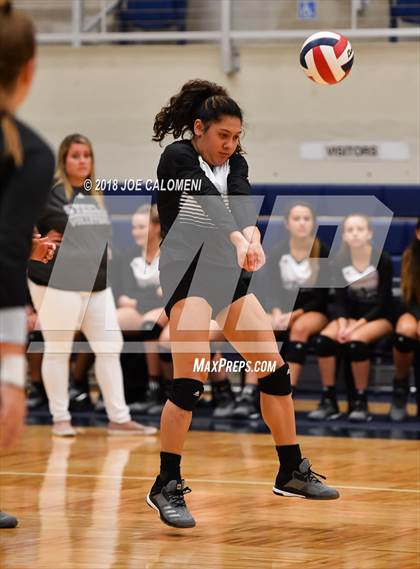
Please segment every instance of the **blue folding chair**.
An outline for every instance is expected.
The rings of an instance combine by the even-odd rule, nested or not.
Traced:
[[[390,28],[397,28],[399,19],[411,24],[418,25],[420,24],[420,0],[390,0]],[[389,40],[394,42],[398,41],[398,37],[391,37]]]
[[[187,0],[122,0],[119,7],[119,14],[118,14],[120,30],[125,31],[136,29],[140,29],[150,31],[158,31],[170,29],[174,29],[178,31],[185,31],[186,27],[186,22]]]

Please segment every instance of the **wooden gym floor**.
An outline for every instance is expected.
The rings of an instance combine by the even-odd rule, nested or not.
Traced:
[[[30,426],[18,449],[1,457],[1,505],[3,510],[16,514],[21,524],[15,530],[0,530],[0,568],[5,569],[140,569],[205,568],[278,569],[303,567],[308,569],[412,569],[419,567],[420,469],[419,441],[328,437],[299,437],[305,454],[311,458],[315,471],[328,476],[328,482],[340,489],[341,499],[329,503],[274,496],[271,488],[277,469],[277,460],[270,436],[262,434],[191,432],[186,443],[183,473],[193,490],[187,500],[198,526],[191,530],[176,530],[163,525],[155,512],[146,505],[144,498],[158,469],[159,438],[108,438],[102,428],[84,428],[74,440],[51,437],[49,426]]]

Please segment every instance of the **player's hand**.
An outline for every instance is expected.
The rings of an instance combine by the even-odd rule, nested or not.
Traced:
[[[32,332],[35,328],[37,320],[37,314],[33,308],[32,306],[28,305],[26,307],[25,305],[25,310],[27,318],[27,330],[28,332]]]
[[[15,386],[6,384],[0,385],[0,449],[7,449],[12,447],[18,441],[22,434],[24,427],[24,420],[26,413],[26,399],[24,390]]]
[[[347,320],[343,318],[339,320],[338,325],[337,341],[340,343],[345,343],[347,340],[347,328],[348,328],[347,324]]]
[[[264,265],[266,260],[264,250],[259,242],[253,242],[249,244],[248,250],[245,269],[251,272],[257,271]]]
[[[31,260],[35,260],[44,263],[48,263],[53,259],[54,253],[56,249],[56,244],[49,240],[47,236],[43,238],[36,236],[35,238],[33,235],[31,256]]]
[[[287,313],[282,313],[279,320],[279,330],[287,330],[289,326],[292,315],[291,311]]]
[[[62,241],[63,235],[63,234],[57,231],[52,229],[45,235],[50,239],[48,240],[58,245],[60,245]]]
[[[274,330],[280,330],[281,318],[282,313],[280,309],[276,307],[272,309],[271,317],[271,321],[273,329]]]
[[[339,343],[343,344],[348,342],[349,340],[351,331],[348,330],[348,328],[343,328],[345,329],[339,329],[338,335],[337,339]]]
[[[237,232],[241,237],[232,241],[232,242],[236,250],[237,261],[239,266],[246,270],[250,270],[247,268],[249,261],[247,257],[249,245],[249,242],[238,232]]]
[[[347,329],[340,329],[337,336],[337,341],[342,344],[346,343],[348,340],[348,336]]]

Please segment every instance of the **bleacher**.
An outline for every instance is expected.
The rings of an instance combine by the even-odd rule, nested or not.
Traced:
[[[138,29],[150,31],[156,31],[174,29],[181,31],[186,31],[186,26],[187,4],[186,0],[124,0],[118,4],[117,15],[120,31],[126,31]]]
[[[374,234],[381,238],[386,231],[385,249],[393,258],[395,284],[398,284],[400,270],[401,254],[413,238],[415,222],[420,215],[420,185],[414,185],[336,185],[289,185],[255,184],[252,188],[252,195],[263,197],[258,221],[258,225],[264,237],[264,248],[268,253],[275,242],[283,239],[286,235],[282,217],[274,213],[270,221],[270,231],[265,232],[276,200],[286,196],[287,204],[294,200],[290,196],[311,199],[319,197],[322,204],[322,196],[355,196],[354,211],[359,211],[360,205],[357,201],[357,196],[374,196],[392,212],[394,216],[388,231],[388,220],[381,217],[372,219]],[[133,193],[113,192],[108,194],[105,199],[112,220],[114,235],[114,245],[118,250],[132,245],[131,228],[131,215],[142,203],[149,203],[154,197],[151,192],[145,190],[135,194]],[[337,214],[328,216],[319,211],[319,224],[318,235],[327,245],[331,244],[341,219]]]
[[[360,211],[360,198],[364,196],[374,196],[394,214],[390,226],[389,219],[383,217],[371,218],[374,236],[385,242],[385,249],[392,257],[394,272],[394,292],[399,295],[399,283],[401,259],[402,253],[412,240],[417,219],[420,215],[420,185],[414,185],[286,185],[256,184],[251,188],[260,208],[258,224],[263,236],[264,249],[268,254],[275,243],[286,237],[283,217],[276,214],[278,206],[273,213],[273,207],[277,199],[285,200],[284,208],[293,201],[293,196],[310,200],[318,198],[319,203],[325,206],[324,196],[355,196],[353,211]],[[106,204],[112,220],[114,248],[121,250],[132,245],[131,226],[131,215],[141,205],[155,199],[151,192],[145,190],[135,193],[113,192],[106,196]],[[380,391],[390,389],[393,371],[389,339],[377,344],[374,357],[375,364],[372,369],[371,387]],[[319,215],[318,220],[319,224],[318,235],[327,245],[331,245],[333,238],[342,219],[339,215]],[[301,383],[307,391],[319,390],[318,367],[314,356],[309,358],[302,375]],[[266,230],[270,219],[270,231]],[[264,291],[264,287],[257,289]]]

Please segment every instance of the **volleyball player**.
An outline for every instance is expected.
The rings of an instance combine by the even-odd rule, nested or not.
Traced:
[[[266,307],[270,314],[273,330],[289,330],[287,357],[290,368],[292,388],[296,387],[306,359],[307,347],[309,339],[324,328],[328,322],[327,310],[328,300],[328,289],[317,287],[319,272],[318,258],[328,257],[329,251],[325,244],[314,234],[316,227],[316,216],[310,204],[302,201],[296,201],[288,207],[285,217],[285,227],[288,233],[287,238],[274,245],[268,256],[266,273],[268,284]],[[258,403],[258,382],[255,372],[246,373],[244,386],[231,416],[239,418],[254,418],[259,416]],[[332,414],[336,411],[330,409],[326,411]]]
[[[131,220],[132,226],[132,235],[135,245],[120,258],[118,264],[118,275],[116,288],[117,310],[117,315],[120,326],[123,331],[136,331],[142,328],[152,331],[154,338],[144,343],[148,374],[147,390],[144,401],[139,402],[137,398],[138,382],[131,378],[125,382],[126,398],[128,393],[129,397],[130,409],[137,412],[146,412],[150,415],[159,415],[166,400],[166,386],[171,377],[165,377],[166,367],[159,357],[158,340],[163,330],[168,324],[168,320],[162,306],[162,291],[160,286],[158,265],[159,261],[160,222],[156,205],[142,205],[134,213]]]
[[[168,525],[181,528],[193,527],[195,522],[186,505],[184,495],[190,491],[182,480],[180,466],[183,446],[191,421],[192,411],[203,391],[207,371],[194,371],[194,358],[210,359],[209,326],[213,314],[227,340],[249,361],[266,360],[275,363],[275,371],[269,375],[259,374],[262,414],[273,435],[280,462],[280,466],[273,489],[276,494],[317,499],[334,499],[339,497],[338,491],[322,483],[313,473],[308,459],[303,459],[296,439],[295,420],[288,365],[281,358],[268,317],[255,295],[248,293],[241,270],[257,271],[265,261],[258,230],[255,226],[255,215],[246,196],[250,193],[247,163],[241,152],[242,111],[224,88],[208,81],[194,80],[185,84],[182,88],[157,115],[154,124],[154,140],[160,142],[170,133],[177,139],[188,132],[192,138],[175,141],[166,147],[159,162],[158,173],[160,188],[177,186],[190,188],[195,187],[195,191],[158,191],[157,201],[163,237],[161,246],[160,273],[166,312],[169,318],[174,374],[173,388],[161,414],[161,470],[147,497],[147,503],[159,512],[161,520]],[[236,329],[240,315],[242,329]],[[245,338],[247,350],[241,345]]]
[[[297,385],[300,373],[305,361],[307,345],[309,338],[324,328],[328,322],[327,312],[328,296],[328,289],[317,287],[319,268],[318,258],[328,257],[329,251],[325,244],[314,234],[316,219],[315,214],[310,205],[306,203],[296,202],[288,210],[285,218],[286,228],[290,236],[274,247],[270,253],[268,261],[269,273],[269,307],[271,311],[272,322],[274,330],[290,329],[290,338],[287,356],[291,371],[291,378],[293,387]],[[299,291],[295,300],[296,291]]]
[[[372,344],[393,331],[392,320],[392,261],[385,251],[379,256],[372,246],[373,232],[369,218],[362,214],[351,214],[344,219],[342,227],[343,246],[334,265],[341,288],[336,288],[335,318],[322,331],[316,342],[316,352],[318,356],[321,376],[324,391],[317,411],[310,414],[310,418],[318,420],[328,418],[322,411],[328,407],[338,412],[335,389],[336,357],[340,350],[350,360],[355,386],[355,392],[352,396],[352,407],[349,414],[349,420],[362,423],[371,419],[368,409],[367,392],[370,368],[370,358]],[[378,255],[377,269],[373,266],[372,260]]]
[[[51,151],[38,135],[14,116],[16,111],[25,100],[31,88],[35,65],[35,34],[32,22],[25,14],[13,10],[11,2],[0,0],[0,448],[10,448],[15,444],[23,430],[25,411],[25,373],[26,315],[24,307],[26,303],[26,265],[31,252],[34,226],[41,212],[48,193],[53,173],[54,161]],[[18,519],[5,513],[0,513],[0,528],[16,527]],[[46,253],[37,241],[34,253],[43,260]]]
[[[418,218],[416,226],[415,237],[412,243],[405,251],[402,258],[401,273],[401,280],[402,302],[399,308],[399,317],[396,324],[393,355],[395,368],[395,375],[393,385],[392,403],[389,416],[392,421],[400,422],[407,417],[407,405],[409,390],[409,374],[416,352],[419,348],[420,334],[420,218]]]

